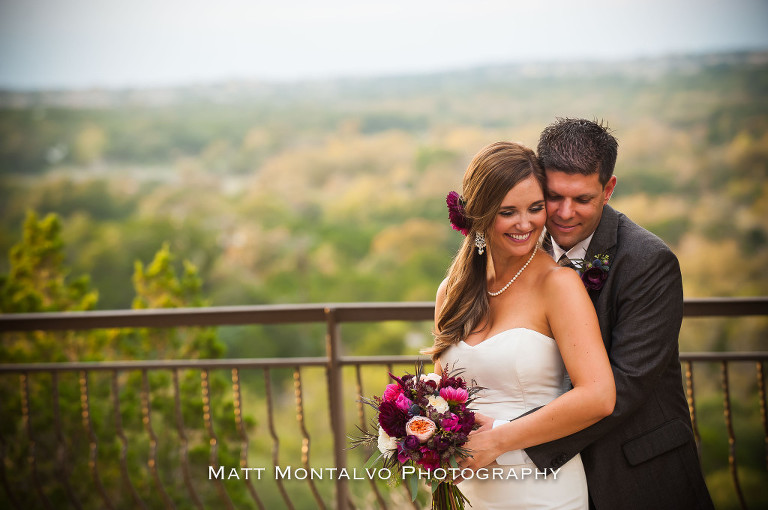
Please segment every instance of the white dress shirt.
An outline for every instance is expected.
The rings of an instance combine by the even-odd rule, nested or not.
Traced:
[[[553,237],[551,238],[553,253],[551,254],[556,263],[564,253],[571,260],[585,259],[588,247],[594,234],[594,231],[592,234],[566,251],[557,244]]]

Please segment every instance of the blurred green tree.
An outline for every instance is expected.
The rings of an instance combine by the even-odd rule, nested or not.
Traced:
[[[61,222],[56,214],[49,214],[43,219],[39,221],[36,212],[29,211],[24,223],[22,240],[10,249],[10,270],[8,275],[0,275],[0,313],[27,313],[31,312],[89,310],[94,308],[98,299],[98,292],[90,289],[89,277],[85,275],[67,282],[68,271],[64,264],[63,240],[61,234]]]
[[[238,465],[240,436],[235,423],[233,398],[226,393],[230,383],[221,372],[210,371],[202,382],[200,370],[105,371],[89,370],[77,373],[45,374],[23,374],[19,380],[8,374],[0,378],[0,415],[9,418],[0,422],[0,438],[5,462],[14,469],[4,471],[17,501],[23,505],[36,503],[37,484],[49,502],[68,500],[67,491],[86,508],[101,508],[96,485],[88,471],[88,462],[72,462],[71,458],[87,458],[92,430],[98,449],[96,461],[105,493],[122,508],[133,508],[136,502],[127,496],[118,461],[125,443],[132,446],[125,459],[128,474],[139,498],[149,502],[158,500],[152,467],[156,465],[165,492],[175,504],[183,507],[189,496],[185,480],[190,479],[202,501],[212,505],[218,498],[214,485],[202,483],[210,460],[206,414],[219,439],[218,458],[223,465]],[[4,333],[0,345],[0,362],[98,361],[108,359],[188,359],[220,357],[225,350],[213,328],[142,329],[15,333]],[[65,261],[60,220],[53,213],[41,220],[31,211],[24,223],[22,240],[11,248],[9,273],[0,277],[0,304],[2,313],[89,310],[96,306],[98,293],[90,288],[88,275],[70,281]],[[202,282],[194,265],[185,259],[179,275],[167,243],[163,245],[149,264],[136,261],[134,276],[134,308],[196,307],[208,304],[202,295]],[[238,485],[228,491],[236,505],[246,497],[245,486]],[[0,494],[0,508],[10,504],[9,494]],[[180,436],[176,424],[183,423],[188,445]],[[186,450],[193,468],[183,473],[186,463]],[[204,413],[203,391],[211,395]],[[253,427],[253,419],[243,416],[245,427]],[[78,484],[61,484],[60,480],[78,480]],[[177,396],[182,407],[177,411],[175,404]],[[155,436],[149,435],[150,422]]]

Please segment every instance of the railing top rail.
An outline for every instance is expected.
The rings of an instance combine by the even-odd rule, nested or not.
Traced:
[[[737,362],[742,361],[749,362],[768,361],[768,351],[750,351],[746,352],[732,351],[726,352],[684,352],[680,353],[680,361],[699,361],[703,362],[726,361],[732,361]]]
[[[75,330],[144,327],[158,328],[186,326],[217,326],[226,325],[325,322],[327,313],[331,310],[335,310],[337,322],[358,322],[396,320],[433,320],[434,302],[414,302],[398,303],[372,302],[368,303],[346,303],[283,305],[263,305],[127,310],[34,313],[24,314],[0,314],[0,331],[65,330]]]
[[[196,369],[271,368],[286,368],[314,366],[327,366],[329,360],[324,357],[297,357],[295,358],[265,358],[221,359],[212,360],[202,359],[170,360],[136,360],[93,362],[20,363],[16,364],[0,364],[0,373],[55,372],[90,371],[118,371],[172,369]],[[725,362],[747,362],[768,361],[768,351],[756,351],[752,352],[695,352],[679,354],[681,361]],[[395,355],[391,356],[348,356],[340,358],[340,365],[393,365],[423,362],[428,368],[432,362],[427,357],[415,355]]]
[[[366,322],[395,320],[414,321],[432,321],[434,316],[434,302],[372,302],[368,303],[341,303],[286,305],[264,305],[104,311],[36,313],[24,314],[0,314],[0,331],[67,330],[78,330],[143,327],[158,328],[193,326],[219,326],[226,325],[325,322],[330,309],[335,312],[335,322]],[[684,316],[691,317],[768,315],[768,296],[741,298],[689,298],[684,301]]]
[[[232,359],[203,359],[159,360],[137,360],[86,362],[25,363],[14,364],[10,363],[0,364],[0,372],[40,372],[81,371],[95,371],[114,370],[118,371],[168,369],[221,369],[244,368],[269,368],[305,366],[326,366],[328,362],[326,357],[296,357],[294,358],[254,358]]]
[[[684,300],[684,316],[689,317],[742,316],[768,315],[768,296],[763,296],[759,297],[725,297],[703,298],[689,298]]]

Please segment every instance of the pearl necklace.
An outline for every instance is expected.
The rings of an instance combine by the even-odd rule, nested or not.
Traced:
[[[528,260],[512,278],[503,288],[496,292],[492,292],[488,291],[488,294],[493,297],[497,296],[504,292],[521,274],[527,267],[534,257],[538,249],[538,245],[537,243],[532,254]]]

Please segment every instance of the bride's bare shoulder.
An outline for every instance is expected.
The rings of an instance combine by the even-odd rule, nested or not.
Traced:
[[[444,278],[446,279],[443,279],[438,288],[436,297],[439,299],[445,296],[447,292],[448,282],[448,277]]]
[[[535,277],[527,281],[528,292],[532,292],[532,295],[540,296],[545,298],[549,287],[557,286],[557,281],[562,277],[558,274],[564,269],[573,272],[571,269],[559,267],[546,252],[538,254],[527,270]]]
[[[446,277],[441,283],[438,288],[435,299],[436,310],[440,310],[443,303],[445,299],[447,294],[448,278]]]
[[[558,266],[548,254],[544,252],[540,252],[534,260],[535,264],[534,271],[537,275],[537,285],[541,285],[545,283],[545,281],[551,277],[552,273],[562,268]]]
[[[569,292],[575,289],[583,290],[583,285],[577,271],[571,268],[559,266],[553,262],[550,266],[542,272],[542,288],[545,293],[549,295],[556,294],[561,294]]]

